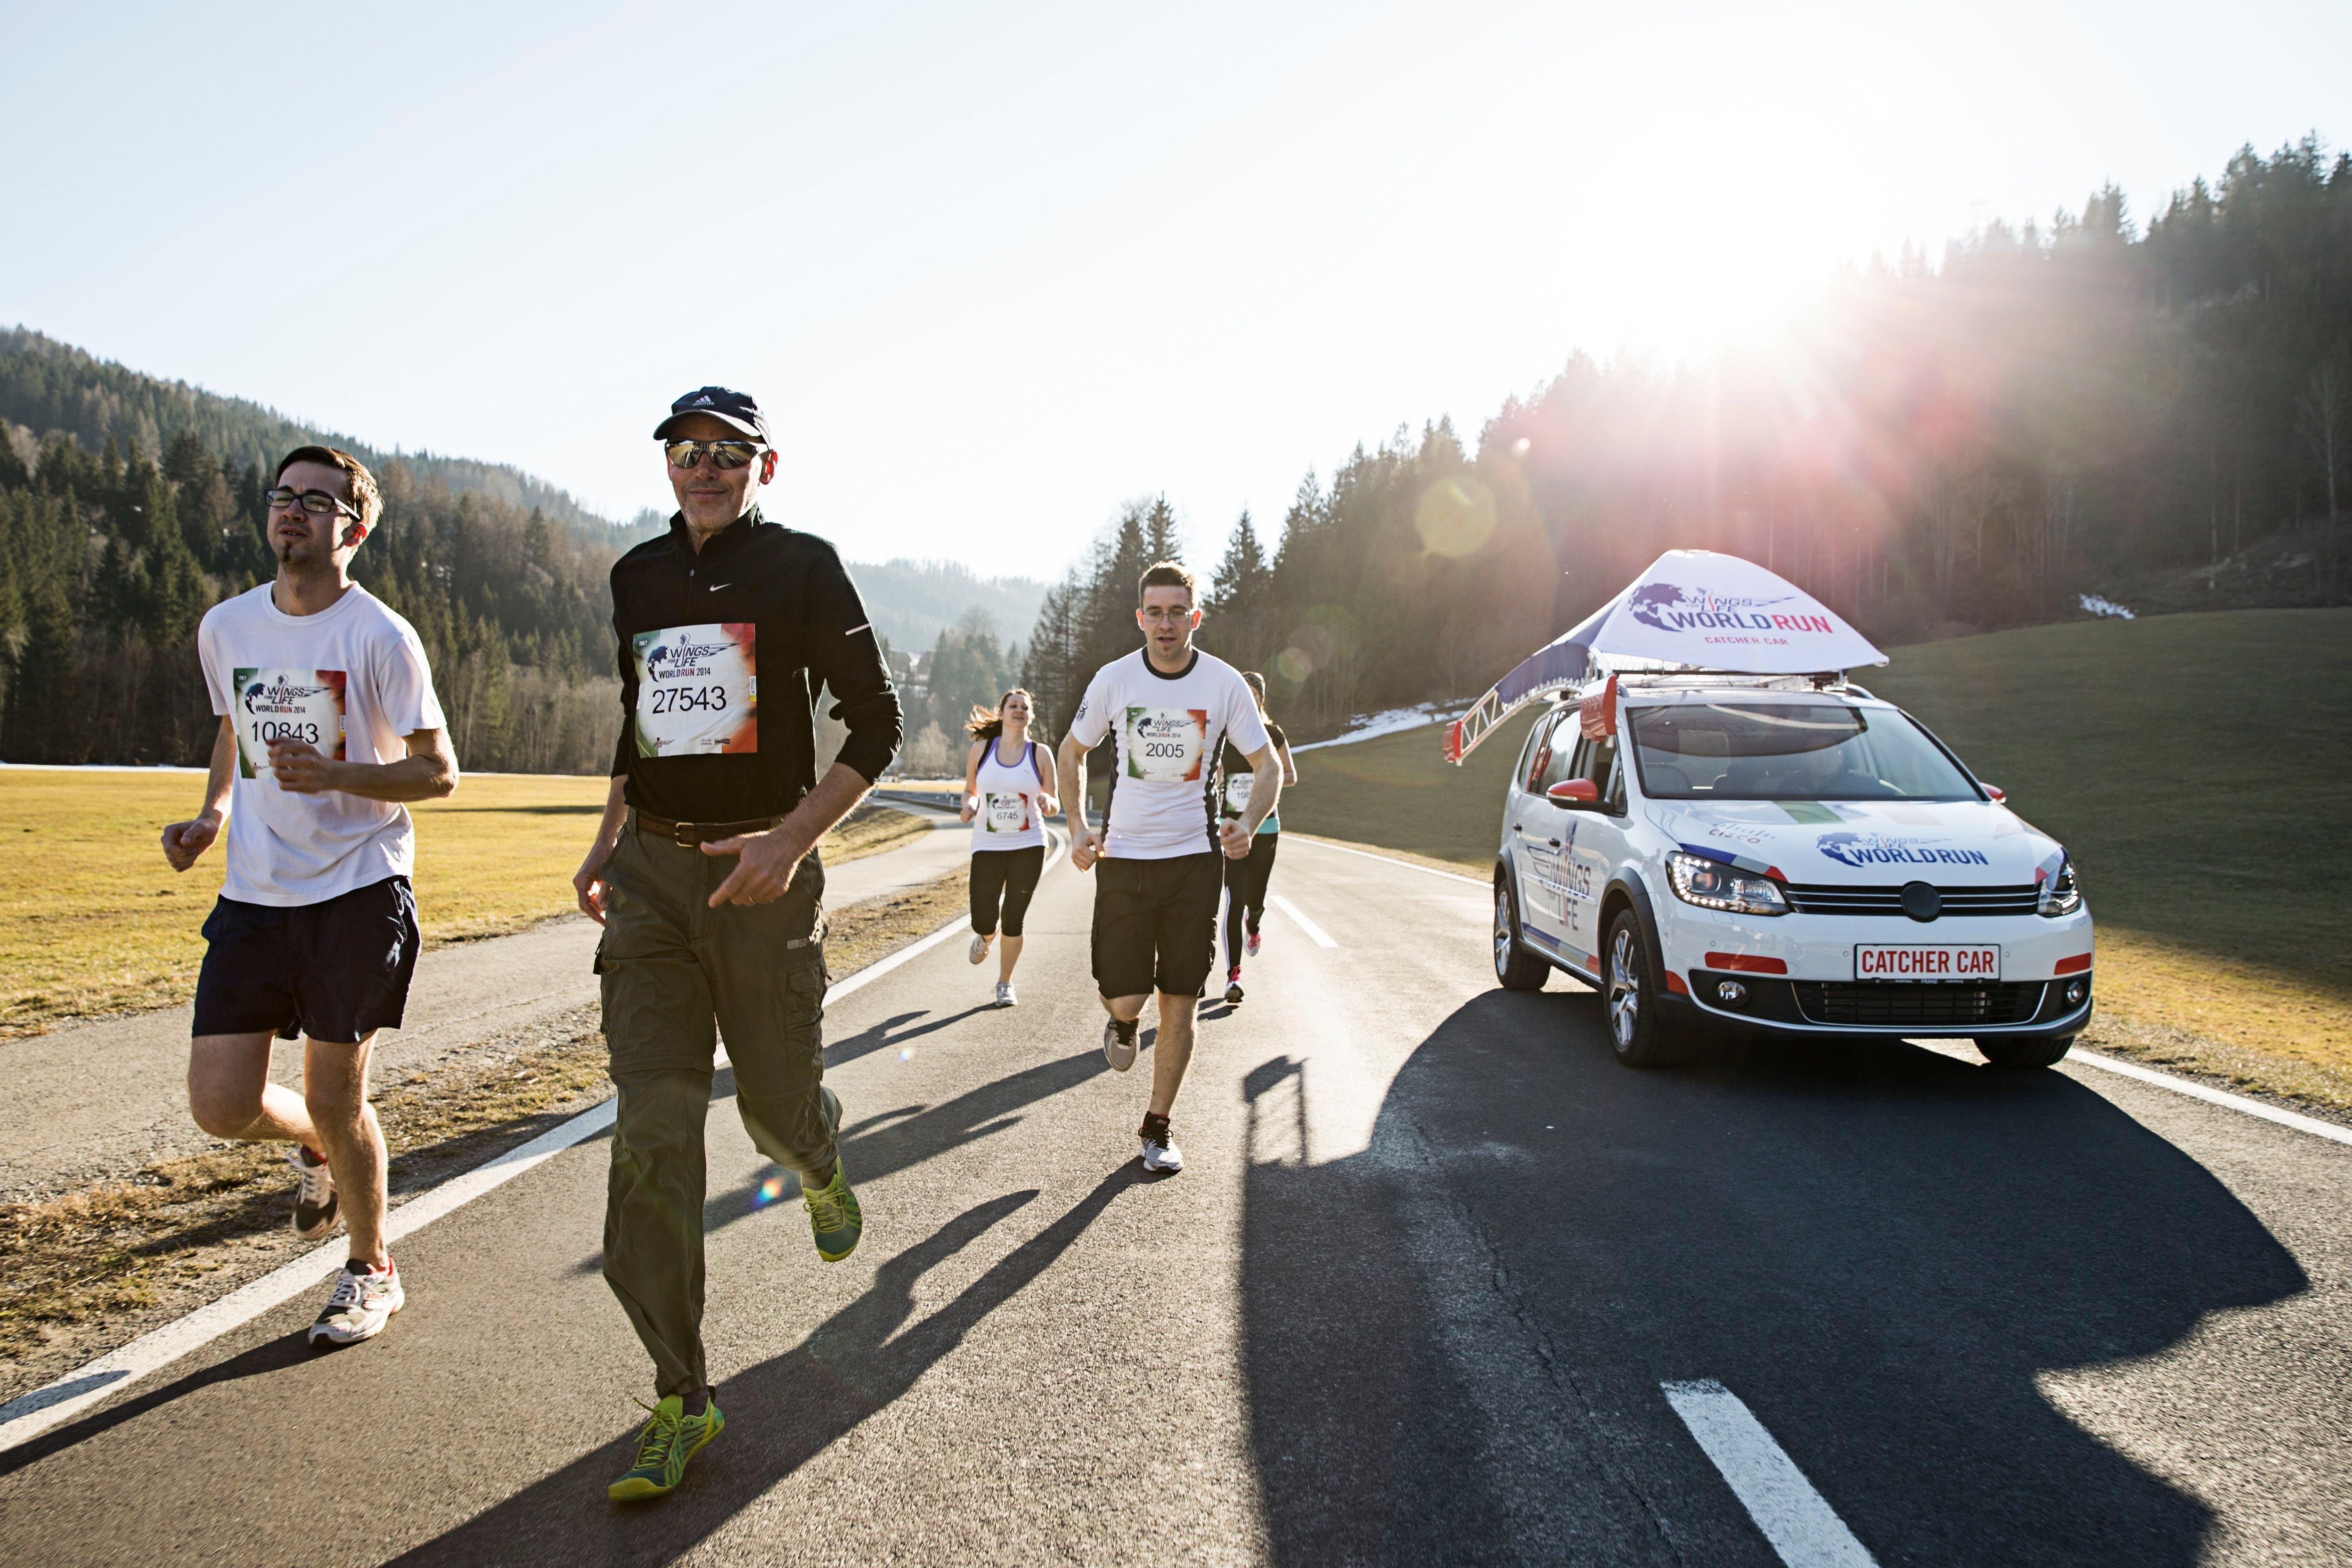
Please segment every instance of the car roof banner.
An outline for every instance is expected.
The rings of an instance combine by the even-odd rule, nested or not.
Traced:
[[[1761,675],[1795,675],[1838,671],[1887,662],[1886,656],[1816,599],[1764,568],[1736,556],[1693,549],[1666,552],[1611,603],[1552,647],[1580,643],[1592,668],[1671,668]]]

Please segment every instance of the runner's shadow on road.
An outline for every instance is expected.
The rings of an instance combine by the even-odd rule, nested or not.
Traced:
[[[559,1563],[569,1565],[667,1563],[692,1550],[813,1458],[904,1394],[992,1311],[1042,1275],[1139,1175],[1132,1162],[1109,1173],[1066,1214],[992,1266],[947,1304],[910,1326],[916,1281],[1036,1199],[1034,1188],[978,1205],[879,1268],[872,1289],[818,1327],[799,1347],[728,1379],[717,1391],[728,1429],[694,1460],[684,1486],[667,1500],[625,1507],[605,1502],[603,1490],[634,1458],[635,1433],[615,1439],[446,1533],[393,1561],[404,1564]]]
[[[1939,1563],[2126,1562],[2187,1568],[2210,1546],[2211,1511],[2063,1414],[2042,1392],[2051,1375],[2157,1357],[2212,1313],[2275,1302],[2307,1288],[2298,1263],[2212,1173],[2100,1095],[2058,1072],[2007,1073],[1900,1043],[1732,1047],[1683,1069],[1634,1073],[1613,1061],[1591,994],[1492,992],[1472,998],[1431,1033],[1392,1081],[1363,1152],[1311,1163],[1316,1062],[1270,1061],[1248,1079],[1252,1154],[1244,1183],[1243,1304],[1253,1439],[1276,1563],[1505,1561],[1575,1551],[1611,1561],[1764,1561],[1762,1540],[1663,1398],[1661,1381],[1715,1377],[1740,1396],[1879,1560]]]
[[[946,1029],[981,1014],[998,1011],[992,1000],[940,1018],[911,1029],[904,1026],[929,1016],[925,1010],[898,1014],[825,1048],[826,1066],[835,1068],[879,1050],[901,1046],[908,1041]]]
[[[287,1371],[317,1359],[307,1342],[307,1330],[299,1330],[255,1346],[236,1355],[61,1426],[32,1441],[0,1455],[0,1477],[4,1477],[209,1386]]]

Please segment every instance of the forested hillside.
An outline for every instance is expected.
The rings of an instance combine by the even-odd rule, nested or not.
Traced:
[[[1993,225],[1929,258],[1911,253],[1840,285],[1781,342],[1684,366],[1575,359],[1547,387],[1502,406],[1469,447],[1444,420],[1354,455],[1324,482],[1310,472],[1270,539],[1244,516],[1214,571],[1203,645],[1269,677],[1273,710],[1309,737],[1357,711],[1475,693],[1520,657],[1601,603],[1665,548],[1736,551],[1788,575],[1885,642],[2060,618],[2081,594],[2127,572],[2201,564],[2298,529],[2267,603],[2345,602],[2352,571],[2340,525],[2352,481],[2352,162],[2308,141],[2265,158],[2242,151],[2213,184],[2197,180],[2139,232],[2112,187],[2045,227]],[[1139,642],[1130,615],[1139,570],[1175,546],[1165,506],[1130,507],[1046,599],[1023,668],[1058,734],[1094,667]]]

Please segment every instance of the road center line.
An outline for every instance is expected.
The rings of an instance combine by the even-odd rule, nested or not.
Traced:
[[[1744,1403],[1716,1379],[1662,1383],[1664,1396],[1730,1487],[1781,1561],[1791,1568],[1875,1568],[1875,1561]]]
[[[0,1453],[14,1448],[70,1419],[109,1394],[232,1331],[327,1279],[349,1253],[346,1240],[330,1240],[254,1280],[0,1407]],[[398,1241],[543,1163],[569,1147],[613,1125],[615,1102],[609,1097],[541,1135],[412,1198],[386,1215],[386,1245]],[[951,938],[970,925],[968,913],[829,987],[824,1002],[832,1005]],[[1047,870],[1059,859],[1066,841],[1049,832]],[[716,1065],[726,1065],[722,1047]]]
[[[1317,924],[1306,916],[1287,899],[1281,895],[1269,895],[1269,901],[1283,910],[1317,945],[1328,949],[1336,948],[1339,944]]]

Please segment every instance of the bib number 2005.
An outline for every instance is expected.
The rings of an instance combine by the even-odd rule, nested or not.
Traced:
[[[751,623],[710,623],[638,633],[632,640],[638,680],[635,723],[637,754],[644,757],[757,752],[755,625]]]

